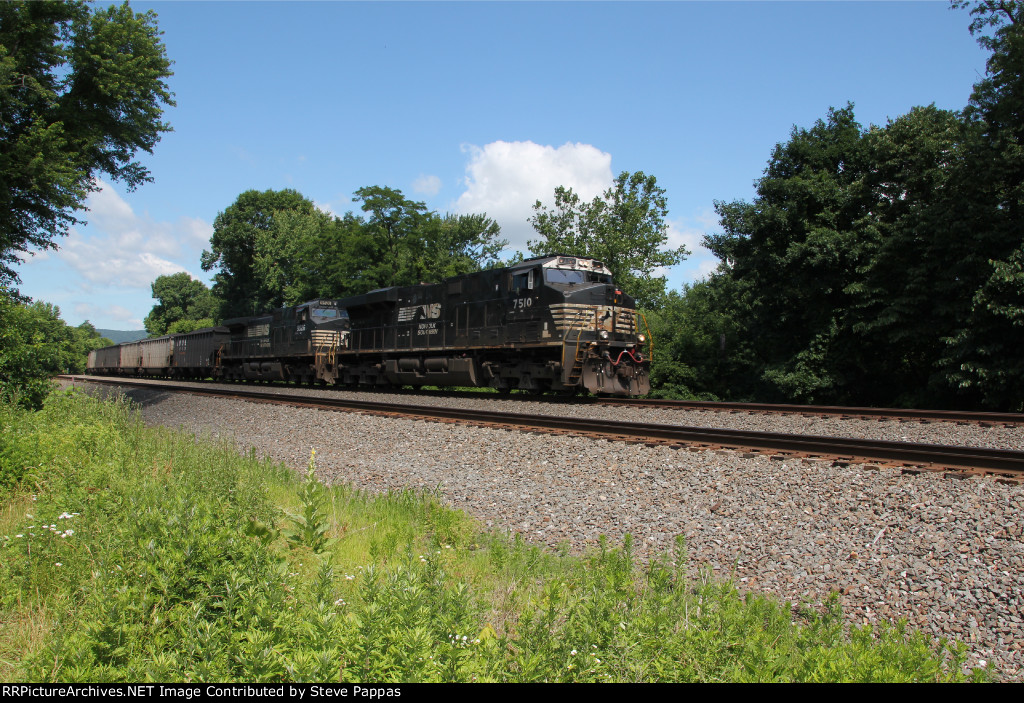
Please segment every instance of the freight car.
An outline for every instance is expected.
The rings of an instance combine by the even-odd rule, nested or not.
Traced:
[[[426,385],[487,386],[505,391],[514,389],[642,395],[649,391],[649,359],[641,352],[648,336],[640,332],[634,300],[615,286],[608,268],[592,258],[559,255],[530,259],[507,268],[488,270],[450,278],[441,283],[387,288],[340,300],[320,300],[258,316],[226,320],[222,327],[152,340],[155,361],[134,361],[135,350],[121,352],[116,373],[311,382],[350,386]],[[178,363],[173,353],[181,343],[206,364]],[[96,368],[90,355],[90,370],[109,370],[109,350],[98,350]],[[159,349],[170,354],[167,366],[159,366]]]

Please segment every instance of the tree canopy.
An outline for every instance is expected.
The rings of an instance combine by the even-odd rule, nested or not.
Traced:
[[[319,297],[345,297],[392,285],[411,285],[469,272],[494,264],[506,241],[498,239],[500,227],[484,214],[440,214],[428,210],[423,203],[406,199],[400,190],[375,185],[357,190],[353,201],[361,204],[364,217],[349,212],[339,218],[316,208],[312,202],[294,190],[247,191],[215,219],[210,249],[202,254],[202,268],[216,271],[212,293],[220,301],[219,318],[253,314]]]
[[[671,316],[688,321],[689,328],[666,332],[672,357],[665,359],[663,376],[678,394],[712,394],[731,399],[882,405],[1024,409],[1024,249],[1024,120],[1024,5],[994,0],[971,6],[971,30],[992,53],[985,77],[976,84],[969,103],[961,113],[920,106],[882,126],[861,127],[850,105],[833,111],[809,129],[794,128],[788,141],[776,145],[752,202],[716,203],[722,231],[706,236],[704,244],[722,260],[716,273],[671,302]]]
[[[64,373],[80,373],[84,371],[89,351],[113,344],[109,339],[103,338],[87,320],[77,327],[70,327],[61,319],[59,307],[40,301],[28,303],[4,288],[0,288],[0,402],[13,402],[28,408],[38,408],[52,388],[51,376]]]
[[[282,255],[289,250],[291,230],[284,230],[278,225],[283,212],[310,215],[315,210],[313,203],[294,190],[286,189],[281,191],[268,190],[264,191],[249,190],[239,195],[236,201],[215,218],[210,250],[202,252],[201,265],[206,272],[217,268],[212,291],[220,303],[219,315],[221,319],[258,313],[284,305],[284,285],[281,279],[266,275],[273,262],[282,260]]]
[[[679,264],[688,253],[684,247],[665,248],[668,242],[667,203],[664,189],[657,186],[656,178],[640,172],[622,172],[608,190],[586,203],[571,188],[557,187],[554,193],[555,203],[552,209],[537,201],[530,222],[542,239],[528,241],[530,252],[536,256],[562,253],[599,259],[611,270],[618,285],[631,294],[643,308],[658,307],[665,293],[666,277],[655,275],[657,268]]]
[[[74,213],[83,209],[86,196],[99,188],[97,177],[102,173],[132,189],[151,179],[148,170],[133,158],[139,150],[150,152],[169,126],[161,120],[163,107],[175,105],[165,79],[172,75],[153,12],[135,13],[127,3],[91,11],[84,2],[45,1],[0,3],[0,283],[18,282],[15,266],[19,256],[34,249],[56,248],[54,239],[67,233],[68,227],[80,221]]]
[[[153,298],[158,302],[144,321],[145,328],[153,337],[172,332],[185,332],[211,325],[215,307],[215,300],[206,285],[200,281],[194,280],[187,272],[180,272],[175,274],[159,276],[151,286]]]

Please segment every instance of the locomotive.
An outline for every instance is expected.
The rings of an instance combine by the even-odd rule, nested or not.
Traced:
[[[238,380],[273,380],[346,386],[397,386],[406,385],[487,386],[500,390],[561,391],[636,396],[649,392],[649,360],[642,351],[650,336],[641,332],[634,300],[615,286],[609,269],[600,261],[585,257],[554,255],[529,259],[506,268],[486,270],[450,278],[440,283],[385,288],[343,299],[312,301],[258,316],[225,320],[221,326],[108,347],[90,353],[88,372]]]

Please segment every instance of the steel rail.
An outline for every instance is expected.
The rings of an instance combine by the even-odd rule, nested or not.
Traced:
[[[967,422],[1019,425],[1024,423],[1024,414],[1016,413],[957,411],[937,410],[884,408],[844,406],[813,406],[793,404],[778,404],[650,399],[601,398],[591,401],[598,404],[709,410],[720,412],[773,412],[819,416],[839,416],[854,418],[900,419],[922,421]]]
[[[273,393],[246,388],[216,389],[174,384],[106,379],[76,378],[81,381],[121,385],[265,402],[418,418],[450,420],[478,425],[532,431],[549,431],[643,443],[654,443],[672,446],[703,445],[711,447],[808,456],[829,457],[843,460],[950,469],[996,474],[1018,478],[1024,476],[1024,451],[810,435],[797,435],[732,429],[692,427],[603,420],[489,411],[484,410],[362,401],[343,398]]]
[[[743,412],[796,414],[811,417],[816,416],[928,422],[978,423],[984,425],[1024,425],[1024,414],[1020,413],[864,407],[852,406],[824,406],[716,401],[696,401],[598,396],[557,396],[528,393],[499,394],[483,389],[479,391],[439,391],[416,389],[380,388],[373,392],[403,396],[447,397],[472,399],[483,398],[529,402],[563,403],[704,410],[735,413]],[[338,390],[365,390],[359,389],[338,388]],[[195,380],[196,384],[207,381]]]

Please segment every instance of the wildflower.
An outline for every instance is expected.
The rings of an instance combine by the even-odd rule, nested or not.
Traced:
[[[28,519],[32,519],[33,517],[34,516],[30,514],[26,514],[26,518]]]
[[[577,654],[577,650],[573,649],[570,654],[574,656]]]
[[[346,600],[345,602],[343,598],[338,598],[334,603],[334,605],[338,606],[342,606],[346,605]]]
[[[22,534],[18,534],[17,533],[16,538],[22,538],[25,536]]]
[[[66,512],[64,512],[57,518],[60,519],[71,519],[72,515]]]
[[[63,565],[61,562],[57,562],[56,561],[55,566],[60,567]]]
[[[345,577],[346,580],[354,580],[355,578],[355,576],[350,574],[346,574]]]

